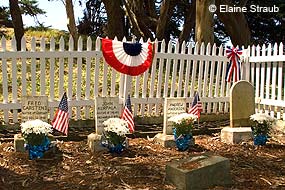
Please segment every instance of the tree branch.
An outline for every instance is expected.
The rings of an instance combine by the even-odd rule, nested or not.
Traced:
[[[138,36],[136,37],[145,37],[144,33],[142,31],[139,26],[138,22],[136,18],[136,16],[132,10],[131,10],[129,5],[128,2],[127,2],[124,0],[122,0],[122,2],[125,7],[125,9],[124,10],[129,19],[131,23],[131,24],[136,32]]]

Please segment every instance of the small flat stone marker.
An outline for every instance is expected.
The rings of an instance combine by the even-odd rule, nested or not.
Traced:
[[[176,146],[175,143],[172,128],[173,128],[172,124],[167,120],[171,117],[186,112],[186,98],[165,98],[164,107],[163,129],[163,133],[159,133],[154,137],[154,141],[160,144],[164,147],[172,147]]]
[[[250,126],[250,115],[255,114],[255,107],[254,88],[250,82],[243,80],[237,82],[231,87],[230,94],[230,127],[224,127],[221,132],[221,140],[227,143],[233,144],[237,144],[243,141],[247,141],[252,139],[252,132]]]
[[[208,155],[204,154],[202,155],[198,155],[185,159],[172,161],[166,165],[166,181],[172,183],[180,190],[195,190],[206,189],[218,185],[228,185],[232,183],[230,173],[230,161],[226,158],[220,156]]]

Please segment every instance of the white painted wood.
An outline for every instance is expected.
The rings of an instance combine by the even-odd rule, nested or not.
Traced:
[[[17,60],[16,58],[12,58],[12,68],[11,66],[12,72],[11,78],[12,82],[12,103],[17,103],[17,89],[18,91],[17,82]],[[12,51],[13,52],[17,52],[16,40],[14,36],[12,39],[11,47]],[[14,109],[13,112],[13,121],[14,123],[18,122],[17,115],[18,117],[18,110]]]
[[[55,97],[55,92],[54,94],[55,88],[55,73],[54,75],[55,71],[55,58],[50,58],[50,68],[49,75],[50,73],[50,77],[49,81],[50,79],[49,99],[50,102],[53,102]],[[55,52],[55,39],[52,37],[50,40],[50,52]],[[50,120],[53,120],[54,114],[54,108],[52,107],[50,107]],[[69,74],[69,78],[70,76],[72,74]]]
[[[220,95],[221,97],[225,97],[226,95],[226,83],[227,83],[225,78],[226,76],[226,72],[227,66],[229,62],[228,58],[227,61],[224,61],[220,64],[222,64],[222,76],[220,80],[221,82]],[[222,103],[219,103],[219,112],[227,112],[226,108],[225,107],[227,106],[223,106],[227,103],[224,102],[225,103],[220,102]],[[226,56],[226,51],[225,53],[224,48],[221,53],[224,56]]]
[[[195,88],[196,84],[196,80],[197,82],[196,78],[197,68],[198,63],[195,59],[195,62],[193,59],[192,64],[192,69],[193,67],[192,71],[191,80],[190,97],[194,97],[195,93],[194,95],[195,91],[196,87]],[[196,43],[194,49],[194,56],[199,54],[199,45],[200,44]]]
[[[37,77],[36,72],[36,60],[33,56],[31,59],[31,80],[32,94],[30,95],[35,96],[36,94],[36,75]],[[32,37],[31,42],[31,52],[36,52],[36,41],[34,37]]]
[[[266,56],[250,57],[249,56],[249,61],[252,62],[275,62],[284,61],[285,59],[285,55],[275,56],[270,56],[268,55]]]
[[[45,59],[46,58],[42,57],[40,59],[40,95],[46,95],[45,91],[46,89],[46,81],[45,83],[46,77],[46,66]],[[43,36],[41,39],[40,46],[40,50],[41,52],[45,52],[45,39]]]
[[[77,78],[76,95],[76,100],[81,100],[81,96],[82,92],[81,88],[82,86],[82,57],[77,57]],[[78,50],[76,51],[82,52],[83,50],[83,41],[81,35],[78,40]],[[76,119],[79,120],[81,116],[81,108],[82,107],[78,106],[76,108]]]
[[[202,89],[203,77],[204,64],[204,60],[199,60],[199,66],[198,81],[198,87],[197,91],[198,91],[200,95],[203,95]],[[203,42],[200,47],[200,55],[205,55],[205,45]],[[203,109],[204,111],[204,106]]]
[[[185,61],[187,60],[181,59],[180,59],[178,63],[179,63],[179,67],[178,80],[177,93],[177,97],[180,97],[185,95],[181,93],[183,92],[182,91],[183,83],[185,83],[185,79],[184,81],[182,80],[186,78],[183,77],[185,77],[184,74],[184,69]],[[180,54],[185,54],[185,40],[181,45],[181,49]],[[179,47],[178,45],[178,49],[179,51]]]
[[[221,71],[223,67],[222,66],[222,62],[220,61],[218,61],[217,65],[216,78],[216,82],[214,87],[215,93],[214,92],[214,97],[217,97],[221,95],[219,95],[220,85],[220,81],[224,79],[221,78]],[[218,56],[223,56],[223,47],[221,44],[218,50]],[[215,114],[218,110],[217,109],[218,106],[217,103],[214,103],[213,106],[213,111]]]
[[[189,82],[190,78],[191,61],[192,60],[187,59],[186,62],[186,63],[185,80],[184,78],[185,82],[184,87],[184,95],[182,96],[186,97],[190,97],[191,95],[190,93],[188,96],[188,93],[190,90]],[[190,44],[189,45],[187,49],[187,54],[190,54],[188,55],[192,54],[192,51],[193,47],[192,43]]]
[[[8,105],[8,79],[7,66],[7,62],[6,58],[1,58],[2,64],[2,83],[3,99],[3,103],[4,105]],[[7,41],[6,40],[3,35],[1,39],[2,52],[5,53],[7,51],[6,46]],[[9,123],[9,115],[8,109],[3,109],[4,122],[7,123]]]
[[[234,82],[228,83],[230,82],[226,82],[226,97],[229,97],[230,95],[230,89],[232,85]],[[225,112],[229,112],[229,106],[230,108],[229,102],[225,102],[224,111]],[[226,52],[224,49],[224,56],[226,56]],[[238,46],[237,47],[238,49]],[[225,81],[225,78],[224,79]]]
[[[158,60],[159,65],[157,84],[157,92],[156,97],[159,98],[160,98],[162,93],[162,89],[160,88],[162,88],[163,78],[163,72],[164,64],[165,60],[160,58]],[[165,53],[165,40],[162,40],[161,45],[160,51],[161,53]],[[156,41],[155,45],[158,46],[159,41]],[[156,54],[158,53],[157,51]]]
[[[217,85],[215,84],[214,83],[214,79],[215,75],[214,77],[215,72],[213,71],[215,71],[215,67],[216,63],[213,61],[211,62],[210,63],[210,80],[209,84],[208,97],[213,97],[213,92],[214,88],[213,90],[214,85]],[[212,56],[216,56],[216,52],[217,48],[215,43],[212,48],[211,56],[212,54]],[[207,113],[211,113],[211,109],[212,107],[211,103],[208,103],[207,109]]]
[[[271,62],[267,62],[266,69],[266,96],[265,94],[266,99],[269,99],[270,95],[270,91],[271,77],[271,69],[272,65]],[[270,56],[271,56],[272,47],[270,43],[267,48],[267,55]]]
[[[155,96],[157,89],[156,80],[157,82],[158,78],[157,73],[158,73],[157,68],[159,65],[159,63],[157,57],[158,48],[157,43],[158,45],[158,41],[157,38],[153,44],[154,48],[154,56],[152,66],[151,75],[150,80],[151,78],[150,85],[150,92],[149,97],[152,98]],[[150,103],[148,109],[150,113],[151,112],[153,111],[156,115],[159,114],[158,109],[159,104],[150,105]],[[154,105],[154,110],[152,110],[152,108]]]
[[[142,89],[142,98],[147,98],[148,86],[148,80],[149,74],[149,70],[145,71],[147,72],[144,72],[143,76]],[[141,115],[144,115],[146,110],[146,107],[148,112],[149,110],[149,106],[145,107],[147,106],[143,103],[141,105]],[[140,42],[141,43],[143,43],[143,39],[141,37]]]
[[[99,74],[100,60],[104,60],[102,59],[101,58],[97,56],[96,58],[95,56],[95,70],[94,77],[95,75],[94,84],[94,100],[97,96],[98,98],[99,86]],[[101,41],[99,37],[97,37],[96,40],[96,45],[95,49],[96,51],[100,51],[101,45]]]
[[[257,97],[259,97],[260,93],[260,63],[256,63],[255,78],[255,88],[256,86],[255,95]],[[260,47],[261,46],[257,45],[256,50],[256,56],[260,56]]]
[[[165,79],[164,82],[164,91],[163,96],[164,98],[169,97],[168,94],[168,92],[169,79],[170,71],[171,61],[172,60],[168,59],[166,61]],[[172,45],[170,41],[168,44],[167,52],[164,54],[172,52]]]
[[[151,66],[150,82],[150,86],[149,97],[152,98],[154,97],[155,84],[156,78],[156,74],[157,58],[157,53],[156,55],[157,50],[157,46],[154,46],[155,50],[154,48],[154,53],[153,62]]]
[[[83,50],[83,46],[77,50],[73,50],[73,42],[69,41],[69,51],[64,51],[64,39],[60,40],[59,49],[55,50],[55,39],[50,39],[50,50],[46,51],[43,37],[41,40],[40,47],[36,48],[35,37],[31,41],[31,51],[26,51],[25,38],[22,39],[22,50],[15,52],[15,41],[11,42],[14,51],[7,50],[6,46],[7,40],[2,36],[1,43],[0,59],[1,65],[1,81],[3,93],[0,105],[0,109],[4,116],[4,122],[8,123],[11,115],[14,123],[18,121],[17,109],[21,108],[20,99],[21,95],[38,95],[49,94],[50,119],[53,119],[54,112],[57,108],[65,87],[68,88],[69,111],[72,118],[85,119],[90,117],[90,111],[94,105],[94,98],[98,96],[114,96],[119,95],[121,104],[125,99],[127,88],[134,89],[132,100],[134,107],[134,115],[157,115],[162,114],[163,98],[174,96],[185,96],[187,102],[191,103],[195,90],[199,91],[203,102],[204,112],[208,113],[223,112],[228,112],[229,104],[229,90],[232,83],[225,83],[225,75],[227,59],[221,45],[217,54],[216,47],[207,46],[206,50],[198,45],[189,47],[185,54],[185,41],[181,47],[181,52],[178,51],[178,45],[176,45],[174,53],[172,53],[172,44],[168,43],[168,49],[165,53],[165,41],[161,42],[162,47],[158,52],[156,40],[155,56],[152,69],[140,76],[134,77],[134,83],[130,82],[128,86],[120,85],[125,83],[125,75],[118,76],[118,72],[103,64],[102,57],[100,38],[96,39],[96,48],[92,52],[92,40],[87,38],[87,50]],[[275,44],[272,51],[272,45],[259,47],[252,46],[247,48],[245,61],[250,72],[246,73],[246,78],[250,79],[256,89],[256,102],[260,102],[260,111],[264,110],[277,118],[285,119],[285,114],[283,114],[285,98],[285,79],[283,75],[284,59],[283,44]],[[49,73],[50,78],[46,80],[45,73]],[[76,112],[72,115],[71,108],[75,108]],[[82,68],[87,75],[82,76]],[[12,115],[8,110],[16,110]],[[115,90],[119,82],[119,90]],[[71,97],[74,93],[76,95],[75,99]],[[23,93],[19,96],[18,89]],[[6,72],[11,69],[11,75]],[[31,85],[31,92],[27,90]],[[19,77],[22,84],[18,83]],[[55,95],[56,90],[60,93]],[[123,80],[117,79],[119,76]]]
[[[251,64],[251,81],[252,85],[255,85],[255,81],[254,83],[255,79],[255,74],[254,76],[255,70],[255,64],[253,64],[255,63]],[[251,63],[250,59],[251,57],[255,57],[256,55],[255,51],[256,47],[254,45],[251,47],[251,51],[249,59],[249,63]]]
[[[1,56],[1,60],[2,78],[1,84],[2,83],[3,100],[3,104],[7,104],[8,102],[8,81],[7,66],[7,62],[6,58],[2,58]],[[6,39],[2,35],[1,42],[2,52],[6,52]],[[8,111],[6,110],[4,110],[4,122],[7,123],[8,123],[9,120],[8,115]]]
[[[209,73],[208,75],[209,71],[209,61],[205,61],[204,63],[203,61],[204,67],[203,72],[202,76],[203,74],[203,82],[201,83],[202,87],[202,92],[200,92],[201,96],[204,97],[208,96],[207,87],[208,89]],[[211,47],[209,42],[205,48],[205,51],[206,55],[211,55]],[[203,111],[206,112],[207,112],[207,107],[208,107],[206,103],[204,103],[203,106]]]
[[[72,99],[73,89],[72,90],[73,84],[73,63],[74,57],[70,55],[67,59],[68,59],[68,90],[67,94],[68,100],[71,100]],[[74,41],[71,35],[69,38],[69,43],[68,41],[69,47],[68,51],[70,52],[74,51]]]
[[[24,58],[20,60],[22,61],[21,64],[21,69],[22,73],[21,75],[22,87],[21,92],[22,90],[22,96],[26,96],[27,94],[27,82],[26,78],[27,72],[27,60],[28,59]],[[24,36],[23,36],[21,40],[21,51],[24,52],[26,51],[26,40]]]
[[[275,100],[276,98],[276,90],[277,84],[276,86],[277,76],[277,62],[273,62],[272,65],[272,75],[271,90],[271,98]],[[277,56],[278,52],[276,51],[278,51],[277,47],[277,43],[275,43],[273,49],[273,56]]]
[[[60,57],[59,60],[59,71],[58,76],[59,74],[58,90],[59,94],[58,93],[58,97],[60,100],[65,90],[64,87],[64,67],[65,69],[64,64],[64,57]],[[65,38],[61,37],[59,43],[60,43],[59,46],[59,50],[60,52],[64,52],[65,51],[64,46],[65,44],[64,39]]]
[[[102,86],[102,96],[105,97],[107,96],[108,78],[107,79],[108,75],[108,66],[106,62],[104,60],[103,65],[103,74],[102,79],[103,77]]]
[[[175,93],[176,91],[177,93],[177,81],[176,76],[177,78],[177,73],[178,59],[176,58],[174,59],[173,60],[172,69],[171,84],[170,93],[170,97],[174,97]],[[179,43],[178,41],[174,47],[174,51],[177,55],[178,54],[179,48]],[[172,43],[171,41],[168,43]]]
[[[89,100],[90,99],[91,83],[91,57],[87,56],[89,57],[86,57],[86,75],[85,82],[86,80],[85,95],[85,100]],[[90,36],[87,39],[87,51],[92,51],[92,40]],[[85,112],[85,115],[86,119],[90,119],[90,108],[89,106],[85,106],[84,108]]]
[[[283,64],[282,62],[278,62],[278,81],[277,88],[278,90],[277,95],[277,99],[280,100],[282,99],[282,86],[283,70]],[[279,46],[279,51],[278,56],[283,55],[283,45],[281,42]],[[285,89],[284,91],[285,87],[284,89],[283,87],[284,94],[285,93]],[[285,83],[284,84],[285,86]]]

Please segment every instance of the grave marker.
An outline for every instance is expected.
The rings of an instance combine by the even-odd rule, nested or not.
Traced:
[[[173,133],[172,127],[173,129],[173,127],[170,121],[169,123],[168,120],[172,116],[187,112],[186,111],[186,98],[165,98],[164,104],[164,108],[163,133],[159,133],[154,137],[154,141],[160,144],[165,147],[172,147],[176,146],[175,143]]]
[[[250,115],[254,114],[255,112],[254,87],[248,81],[242,80],[237,82],[231,87],[230,94],[230,127],[224,127],[221,132],[221,138],[225,143],[235,144],[252,139],[252,132],[250,126]]]
[[[230,93],[230,127],[246,127],[250,126],[250,118],[249,120],[250,115],[254,114],[255,112],[255,103],[254,88],[251,83],[243,80],[242,81],[236,82],[232,87]]]
[[[22,97],[21,106],[21,110],[22,114],[21,118],[21,122],[25,122],[29,120],[32,120],[39,119],[43,121],[48,122],[48,97],[46,96],[24,96]],[[17,152],[23,152],[25,151],[24,144],[24,139],[21,134],[15,134],[14,137],[14,150]]]
[[[164,117],[163,130],[163,134],[168,135],[173,135],[172,126],[172,125],[168,120],[170,117],[181,114],[186,112],[186,98],[166,98],[164,104]]]
[[[22,99],[22,108],[21,106],[22,112],[22,122],[26,122],[24,121],[39,119],[46,122],[48,121],[48,97],[46,96],[23,96]]]
[[[96,133],[92,133],[88,135],[87,142],[88,146],[92,153],[93,152],[97,152],[103,150],[107,150],[107,148],[102,146],[101,143],[101,137],[103,130],[104,127],[103,122],[109,118],[116,118],[120,117],[120,113],[121,107],[119,103],[119,98],[117,97],[97,97],[95,100],[95,129]]]
[[[97,97],[95,100],[95,119],[96,133],[101,135],[104,127],[103,124],[103,122],[110,118],[116,118],[120,117],[120,113],[119,98],[117,97]]]

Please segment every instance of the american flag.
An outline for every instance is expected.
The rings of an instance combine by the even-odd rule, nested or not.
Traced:
[[[131,133],[134,132],[134,120],[132,112],[131,105],[130,95],[129,94],[126,100],[124,108],[121,119],[122,119],[126,120],[128,124],[129,130]]]
[[[190,110],[188,112],[189,114],[193,114],[198,116],[198,118],[200,118],[200,114],[202,110],[202,104],[200,100],[198,92],[197,91],[194,97],[193,102],[192,102]]]
[[[68,111],[68,105],[66,91],[63,95],[59,105],[58,109],[54,118],[52,122],[52,124],[53,128],[67,135],[68,129],[69,114]]]

